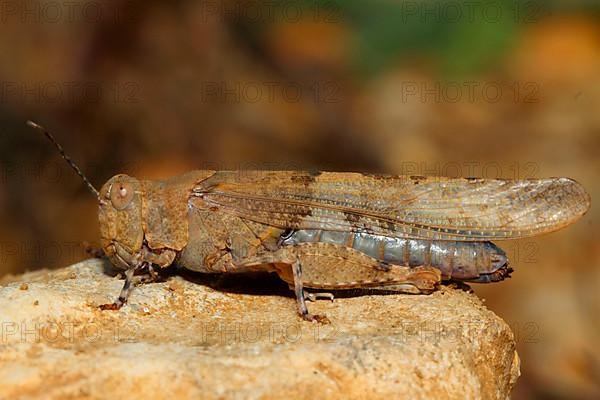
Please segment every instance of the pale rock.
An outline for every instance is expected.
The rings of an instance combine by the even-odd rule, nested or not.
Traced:
[[[507,324],[483,306],[477,297],[462,290],[445,287],[431,295],[360,295],[336,298],[334,302],[323,300],[307,304],[313,313],[326,314],[331,321],[329,325],[304,322],[297,316],[295,302],[285,285],[268,276],[217,279],[189,273],[169,276],[165,282],[140,285],[134,289],[128,304],[118,311],[100,311],[97,306],[115,300],[123,281],[110,275],[109,263],[98,260],[89,260],[57,271],[40,271],[3,279],[0,288],[0,399],[47,399],[153,398],[160,399],[197,398],[273,399],[288,398],[316,399],[320,398],[507,399],[519,375],[519,363],[514,336]]]

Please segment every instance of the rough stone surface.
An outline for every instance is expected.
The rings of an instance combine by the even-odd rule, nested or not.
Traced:
[[[100,311],[96,305],[113,301],[123,282],[112,275],[106,261],[88,260],[57,271],[40,271],[3,279],[0,288],[0,320],[2,327],[0,349],[0,398],[53,398],[57,399],[134,398],[174,399],[179,398],[308,398],[470,398],[507,399],[520,372],[513,334],[505,322],[484,307],[478,297],[460,290],[447,288],[428,296],[400,295],[363,295],[338,298],[332,303],[323,299],[308,305],[313,312],[326,314],[333,323],[329,325],[312,324],[300,320],[295,313],[295,303],[285,286],[268,276],[215,279],[192,274],[170,275],[164,282],[141,285],[134,290],[128,305],[117,311]]]

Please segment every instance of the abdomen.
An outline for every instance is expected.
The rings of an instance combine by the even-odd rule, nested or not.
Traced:
[[[502,280],[509,275],[512,270],[508,265],[508,260],[504,251],[491,242],[468,242],[403,239],[371,234],[320,230],[298,230],[282,238],[282,245],[291,245],[310,242],[325,242],[347,247],[351,247],[376,259],[396,265],[409,266],[432,266],[440,269],[443,279],[447,279],[480,282],[489,282]]]

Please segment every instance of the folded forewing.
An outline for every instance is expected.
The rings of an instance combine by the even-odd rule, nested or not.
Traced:
[[[526,237],[557,230],[575,221],[586,212],[590,204],[589,196],[579,183],[567,178],[513,181],[509,180],[375,175],[351,173],[276,171],[220,171],[194,188],[190,201],[192,206],[211,207],[254,221],[282,228],[301,229],[319,229],[345,231],[361,231],[395,237],[471,241]]]

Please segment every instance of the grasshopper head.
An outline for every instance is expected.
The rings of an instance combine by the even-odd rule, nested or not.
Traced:
[[[99,218],[101,234],[101,244],[104,251],[115,266],[123,268],[137,267],[141,264],[142,250],[144,239],[142,220],[142,191],[140,182],[134,178],[122,174],[115,176],[105,183],[99,193],[79,168],[65,152],[61,145],[57,142],[53,135],[43,127],[32,121],[27,121],[27,125],[42,132],[55,146],[63,158],[81,178],[90,191],[99,201]]]
[[[142,193],[140,181],[124,174],[120,174],[113,177],[104,184],[99,193],[99,220],[101,235],[101,244],[104,251],[116,267],[127,268],[139,265],[141,258],[141,251],[144,237],[142,221]]]

